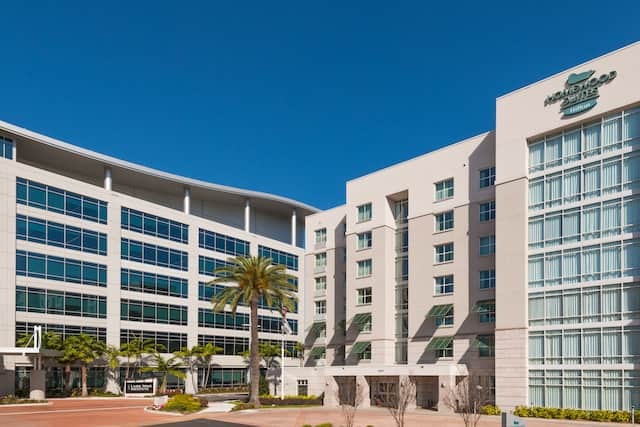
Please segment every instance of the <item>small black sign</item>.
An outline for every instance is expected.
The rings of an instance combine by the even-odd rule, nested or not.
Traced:
[[[126,382],[125,387],[125,394],[153,394],[153,384],[152,380],[147,382]]]

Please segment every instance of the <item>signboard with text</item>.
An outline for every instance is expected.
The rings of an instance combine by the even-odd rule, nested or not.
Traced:
[[[125,397],[139,397],[153,395],[155,394],[156,383],[156,379],[146,379],[144,380],[129,380],[125,381]]]
[[[590,70],[582,72],[570,74],[565,84],[565,88],[550,95],[545,99],[544,103],[545,107],[560,101],[560,112],[563,113],[563,117],[569,117],[589,110],[597,104],[597,99],[600,95],[599,88],[615,79],[617,75],[617,71],[610,71],[599,76],[595,75],[595,70]]]

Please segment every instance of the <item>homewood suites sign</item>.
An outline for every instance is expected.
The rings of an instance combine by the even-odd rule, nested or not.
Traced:
[[[574,73],[570,74],[565,84],[565,88],[548,96],[545,100],[544,105],[547,106],[562,100],[560,107],[560,111],[567,117],[584,112],[594,107],[597,103],[597,99],[599,96],[599,87],[612,81],[617,76],[617,72],[613,71],[594,77],[595,72],[593,69],[579,73]]]

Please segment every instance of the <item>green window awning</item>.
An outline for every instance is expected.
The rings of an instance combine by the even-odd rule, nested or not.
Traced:
[[[314,358],[318,358],[325,354],[325,347],[313,347],[310,352],[309,355],[309,357]]]
[[[431,340],[427,346],[427,350],[432,351],[438,350],[442,350],[446,349],[450,347],[452,343],[454,338],[451,336],[447,337],[435,337]]]
[[[473,306],[472,311],[480,313],[495,312],[495,300],[482,300],[484,301],[479,301]]]
[[[473,345],[477,348],[487,349],[496,347],[495,346],[495,336],[493,335],[478,335]]]
[[[367,350],[368,350],[370,346],[370,342],[357,342],[352,346],[351,350],[351,354],[361,354]]]
[[[371,321],[371,313],[359,313],[354,316],[352,320],[352,324],[357,327],[360,328]]]
[[[324,329],[326,328],[326,322],[314,322],[311,327],[310,329],[310,333],[314,334],[318,334],[319,333]]]
[[[427,316],[430,317],[440,317],[448,315],[453,309],[453,304],[444,304],[442,305],[434,305],[428,313]]]

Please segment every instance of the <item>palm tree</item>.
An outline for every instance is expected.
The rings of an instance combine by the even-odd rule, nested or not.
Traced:
[[[62,337],[55,332],[51,331],[46,331],[42,333],[42,341],[41,346],[43,349],[56,350],[60,350],[62,347]],[[17,347],[25,347],[30,344],[33,334],[23,334],[16,342]]]
[[[108,364],[109,371],[109,375],[113,381],[117,384],[119,393],[121,392],[119,382],[119,372],[118,368],[119,366],[119,358],[123,353],[116,347],[112,345],[108,345],[104,351]]]
[[[190,349],[187,347],[182,348],[182,350],[174,352],[173,354],[178,357],[182,359],[187,366],[188,371],[190,372],[193,389],[193,393],[197,395],[198,387],[196,373],[196,368],[199,359],[201,355],[202,350],[200,346],[195,346]]]
[[[259,348],[261,358],[264,360],[266,368],[269,369],[275,366],[275,359],[281,356],[281,350],[280,346],[274,344],[268,343],[261,343]]]
[[[250,376],[251,380],[249,398],[249,402],[256,407],[260,407],[259,394],[260,360],[258,334],[258,306],[261,299],[267,307],[278,309],[285,307],[290,311],[294,310],[295,302],[297,298],[294,293],[297,287],[289,281],[294,277],[286,273],[286,267],[282,265],[272,265],[272,260],[268,258],[247,256],[231,258],[229,264],[215,270],[216,278],[208,284],[234,284],[238,286],[229,286],[223,291],[215,295],[212,299],[215,311],[222,311],[228,304],[234,316],[239,304],[248,305],[250,309],[250,334],[251,338],[250,357]]]
[[[201,385],[201,388],[207,388],[208,382],[210,376],[211,366],[212,360],[214,355],[223,352],[223,349],[214,345],[213,343],[208,343],[200,347],[200,360],[203,365],[205,369]]]
[[[161,374],[161,383],[159,391],[163,395],[166,391],[168,374],[179,378],[184,379],[186,374],[179,368],[182,366],[177,356],[172,356],[166,359],[158,352],[156,352],[151,354],[155,366],[150,366],[141,368],[141,372],[152,372]]]
[[[87,371],[88,365],[103,355],[106,349],[105,344],[95,338],[95,337],[81,333],[81,334],[67,338],[64,342],[64,353],[68,358],[70,360],[75,360],[81,363],[82,396],[84,397],[88,396],[87,381]]]
[[[296,342],[296,343],[293,348],[294,354],[293,356],[299,359],[300,361],[300,365],[302,368],[302,364],[304,359],[304,353],[305,347],[304,349],[304,344],[300,342]]]
[[[164,350],[164,346],[155,343],[153,339],[142,340],[141,338],[135,338],[126,343],[121,345],[120,349],[121,355],[127,357],[127,363],[125,375],[126,379],[130,379],[130,373],[131,359],[134,359],[134,373],[139,366],[143,355],[146,354],[152,354]]]

